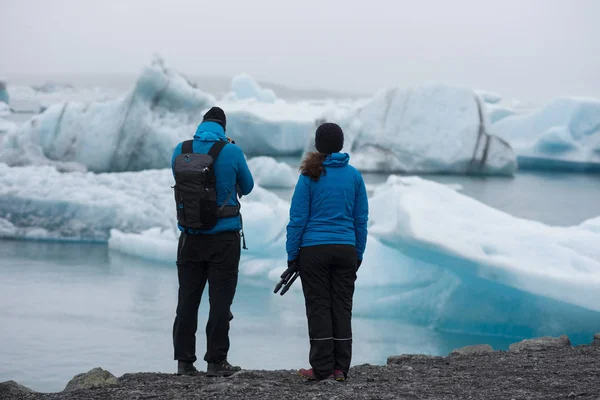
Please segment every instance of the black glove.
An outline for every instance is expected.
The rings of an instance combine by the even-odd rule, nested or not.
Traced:
[[[357,262],[357,270],[359,269],[361,265],[363,260],[362,259],[358,259]]]
[[[287,261],[287,264],[288,268],[292,267],[293,265],[297,265],[296,260],[290,260],[292,261]]]

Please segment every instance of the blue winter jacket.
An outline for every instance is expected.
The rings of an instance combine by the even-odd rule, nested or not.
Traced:
[[[248,195],[254,187],[254,182],[242,151],[237,145],[229,143],[224,147],[214,163],[217,186],[217,205],[222,205],[229,195],[233,192],[227,204],[234,206],[238,204],[238,196],[236,185],[239,186],[240,191],[239,195]],[[223,127],[215,122],[203,122],[198,127],[193,142],[193,153],[207,154],[214,143],[219,140],[227,141]],[[200,230],[188,229],[186,233],[191,234],[211,234],[229,231],[239,231],[241,227],[241,218],[237,217],[220,218],[216,226],[209,230]],[[172,167],[177,156],[181,154],[182,148],[182,142],[175,147],[172,159]],[[178,224],[180,231],[185,230]]]
[[[288,261],[297,259],[300,248],[325,244],[344,244],[356,246],[358,259],[362,260],[366,245],[367,236],[368,204],[366,189],[361,174],[353,167],[349,165],[349,155],[344,153],[335,153],[327,156],[324,162],[325,174],[316,182],[307,176],[301,175],[296,186],[292,201],[290,212],[290,219],[287,229],[287,245]]]

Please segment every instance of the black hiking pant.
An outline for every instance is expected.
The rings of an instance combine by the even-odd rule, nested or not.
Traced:
[[[228,351],[230,346],[229,331],[230,308],[235,294],[238,277],[240,254],[240,237],[238,232],[226,232],[210,235],[189,235],[182,233],[179,239],[177,262],[179,286],[178,303],[173,330],[174,358],[179,361],[196,362],[196,334],[200,301],[207,282],[209,286],[209,300],[210,308],[208,322],[206,326],[207,349],[204,360],[210,363],[218,363],[227,358]]]
[[[321,245],[301,248],[298,261],[305,300],[310,340],[310,347],[309,360],[315,375],[318,379],[327,377],[333,373],[334,369],[343,371],[347,375],[351,364],[352,348],[352,332],[351,323],[353,296],[357,269],[357,254],[355,246],[345,245]]]

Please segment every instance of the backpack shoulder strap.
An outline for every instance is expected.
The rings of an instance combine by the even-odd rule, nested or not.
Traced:
[[[218,157],[220,153],[227,143],[223,141],[219,140],[220,141],[215,142],[208,152],[208,155],[212,157],[214,163]]]
[[[186,154],[193,153],[193,140],[187,140],[182,143],[182,148],[181,152],[182,154]]]

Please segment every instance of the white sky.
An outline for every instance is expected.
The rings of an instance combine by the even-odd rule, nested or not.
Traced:
[[[463,84],[530,100],[545,100],[561,95],[600,96],[600,0],[387,0],[344,1],[330,0],[189,0],[0,0],[0,75],[75,73],[137,73],[157,52],[164,57],[168,65],[190,75],[215,75],[230,76],[244,71],[258,79],[286,84],[298,88],[319,88],[370,93],[381,87],[436,81]]]

